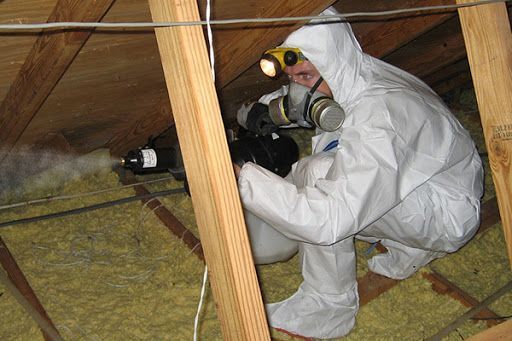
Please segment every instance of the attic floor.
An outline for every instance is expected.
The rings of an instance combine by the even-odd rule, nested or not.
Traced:
[[[170,233],[154,213],[158,208],[136,202],[66,217],[0,229],[0,234],[64,339],[75,340],[161,339],[178,340],[192,340],[194,322],[201,286],[204,265],[181,240]],[[454,324],[461,316],[512,281],[512,276],[501,225],[496,212],[495,196],[487,160],[483,157],[487,172],[481,231],[461,250],[431,263],[406,280],[396,281],[376,277],[368,272],[366,263],[378,250],[369,251],[369,243],[356,242],[361,305],[355,327],[345,340],[426,340],[449,326],[443,340],[462,340],[504,320],[500,319],[480,320],[464,319],[459,326]],[[119,176],[110,169],[77,176],[49,171],[35,179],[26,179],[23,193],[33,198],[51,195],[83,193],[117,186],[117,191],[39,205],[0,211],[0,222],[65,210],[133,195],[133,188],[120,188]],[[32,340],[43,339],[37,326],[6,288],[0,284],[0,338],[4,340]],[[295,256],[287,262],[256,267],[265,301],[273,302],[287,298],[295,291],[302,280]],[[460,90],[447,99],[450,106],[474,138],[481,152],[485,150],[472,90]],[[199,326],[199,340],[222,340],[211,291],[207,289]],[[193,233],[198,236],[189,196],[181,194],[160,198],[160,203],[167,208]],[[481,318],[512,315],[512,291],[508,291],[486,305]],[[150,191],[181,187],[181,183],[170,180],[146,185]],[[295,135],[304,154],[308,153],[308,133],[301,131]],[[293,340],[297,338],[272,329],[273,340]],[[152,175],[137,178],[145,181],[163,176]],[[53,180],[51,188],[46,185],[45,177]]]

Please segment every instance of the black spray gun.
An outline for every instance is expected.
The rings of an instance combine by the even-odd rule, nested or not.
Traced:
[[[131,169],[134,173],[139,174],[164,172],[168,171],[178,180],[185,180],[185,172],[181,155],[181,152],[178,144],[175,145],[170,147],[159,147],[157,148],[151,145],[147,145],[143,147],[128,152],[127,155],[121,158],[121,166]]]
[[[240,166],[249,161],[257,164],[283,177],[287,175],[291,169],[292,164],[298,160],[299,154],[298,146],[292,138],[286,135],[282,135],[273,133],[265,136],[247,136],[233,141],[229,143],[229,149],[232,160]],[[150,144],[140,148],[128,152],[126,156],[121,159],[121,165],[126,168],[130,168],[135,173],[139,174],[161,172],[169,171],[176,180],[186,180],[186,176],[181,153],[178,143],[168,148],[156,148]]]

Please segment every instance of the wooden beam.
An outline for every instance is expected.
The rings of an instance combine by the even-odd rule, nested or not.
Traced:
[[[65,30],[51,33],[42,32],[34,44],[16,78],[11,85],[9,91],[0,106],[0,159],[1,160],[8,154],[32,119],[74,59],[91,34],[93,30],[75,30],[69,31]],[[69,21],[100,21],[115,0],[59,0],[48,18],[48,22]]]
[[[225,27],[221,30],[216,30],[214,35],[215,55],[216,62],[218,66],[216,73],[217,84],[221,87],[223,87],[233,80],[252,65],[258,61],[262,53],[267,49],[272,48],[279,44],[292,32],[305,23],[287,22],[289,23],[279,23],[249,24],[230,27]],[[317,15],[334,2],[334,0],[318,0],[314,1],[306,0],[259,0],[258,5],[259,11],[251,15],[255,18],[262,17],[266,18],[275,17],[283,17]]]
[[[0,264],[7,274],[7,278],[12,285],[13,294],[20,303],[35,320],[41,328],[42,333],[45,340],[62,340],[61,336],[31,287],[23,273],[16,262],[14,258],[1,237],[0,238]],[[9,286],[9,283],[3,283],[8,286]]]
[[[208,55],[202,29],[196,26],[183,27],[155,28],[165,76],[174,116],[190,189],[195,215],[206,260],[209,270],[212,290],[223,335],[226,340],[269,340],[270,336],[243,215],[217,98],[208,60]],[[200,19],[196,2],[192,0],[149,0],[153,20],[157,22],[182,21],[196,21]]]
[[[510,24],[505,3],[498,3],[458,9],[475,90],[494,183],[496,188],[499,209],[505,236],[509,258],[512,265],[512,171],[511,167],[512,153],[512,40]],[[457,3],[466,3],[472,1],[464,0],[457,0]]]

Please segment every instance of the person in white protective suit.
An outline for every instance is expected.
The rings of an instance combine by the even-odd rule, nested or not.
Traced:
[[[343,125],[330,133],[317,128],[317,135],[312,138],[312,155],[299,160],[285,179],[251,162],[245,163],[238,174],[239,191],[244,208],[291,240],[299,243],[300,264],[304,281],[294,295],[284,301],[266,305],[270,326],[307,337],[332,338],[346,335],[354,325],[358,306],[354,237],[371,242],[379,241],[387,248],[387,252],[374,256],[369,262],[370,271],[395,279],[406,278],[434,259],[457,250],[472,238],[479,224],[480,199],[483,191],[483,172],[480,157],[470,136],[431,89],[412,75],[363,53],[348,23],[337,22],[326,24],[317,19],[316,24],[303,26],[288,37],[282,47],[298,48],[307,60],[303,63],[285,68],[291,81],[309,87],[322,76],[324,81],[318,89],[333,98],[345,112]],[[289,90],[284,89],[262,97],[259,101],[265,104]],[[322,15],[338,14],[329,8]]]

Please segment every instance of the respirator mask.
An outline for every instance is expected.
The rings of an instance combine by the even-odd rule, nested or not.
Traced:
[[[317,127],[325,131],[331,132],[340,128],[345,118],[345,112],[338,103],[331,98],[316,90],[324,79],[321,77],[311,89],[295,82],[290,83],[287,95],[276,98],[270,101],[268,110],[270,118],[275,125],[279,126],[288,125],[294,123],[302,127],[308,128]]]

